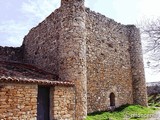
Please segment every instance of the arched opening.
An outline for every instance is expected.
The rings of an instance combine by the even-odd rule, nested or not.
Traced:
[[[110,97],[110,106],[115,106],[115,94],[112,92],[109,97]]]

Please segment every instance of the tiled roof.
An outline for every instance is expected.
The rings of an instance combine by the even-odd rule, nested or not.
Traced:
[[[3,83],[15,83],[30,84],[35,84],[49,86],[56,86],[60,85],[65,86],[74,86],[74,83],[67,81],[57,81],[45,80],[31,79],[23,78],[9,77],[1,76],[0,78],[0,82]]]
[[[0,76],[13,76],[25,78],[40,79],[58,80],[58,76],[56,75],[45,71],[32,65],[21,63],[14,62],[0,61]]]
[[[3,83],[21,83],[28,84],[26,83],[32,84],[45,85],[49,85],[54,86],[59,85],[72,86],[75,84],[69,81],[62,81],[58,80],[58,76],[51,73],[47,72],[32,65],[20,63],[15,62],[1,61],[0,62],[0,82]]]

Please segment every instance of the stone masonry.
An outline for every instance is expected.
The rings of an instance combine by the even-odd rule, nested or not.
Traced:
[[[160,82],[149,82],[145,85],[147,85],[147,95],[151,95],[160,94]]]
[[[0,56],[0,61],[22,61],[23,57],[23,47],[16,47],[18,48],[10,47],[1,47],[0,45],[0,54],[1,58]]]
[[[78,0],[80,1],[74,0],[62,0],[61,3],[61,9],[62,13],[61,18],[61,29],[59,34],[60,36],[58,40],[58,69],[60,79],[65,80],[71,80],[75,83],[76,89],[76,104],[75,108],[76,114],[76,120],[80,120],[85,118],[87,114],[87,85],[86,64],[86,39],[85,18],[85,13],[84,0]]]
[[[16,84],[5,84],[1,83],[0,86],[0,119],[3,120],[25,120],[27,119],[32,120],[36,120],[37,114],[37,87],[36,85],[32,85]]]
[[[84,120],[87,114],[92,112],[108,110],[126,104],[137,104],[147,106],[147,98],[145,81],[143,63],[140,35],[139,29],[132,25],[123,25],[113,20],[93,11],[92,11],[84,6],[84,0],[61,0],[61,6],[52,13],[43,21],[37,26],[31,29],[24,39],[22,46],[18,48],[0,48],[0,61],[16,61],[33,65],[57,76],[57,80],[61,82],[69,81],[75,85],[71,87],[56,86],[52,88],[50,92],[51,110],[51,116],[52,120],[56,119],[60,120]],[[10,52],[6,52],[7,49]]]
[[[22,78],[20,79],[12,77],[3,77],[5,76],[1,77],[0,78],[0,120],[37,120],[37,112],[39,103],[38,102],[38,87],[41,86],[45,87],[50,88],[50,111],[50,120],[74,120],[75,118],[75,88],[73,83],[67,82],[52,81],[46,80],[45,81],[32,79]],[[43,117],[42,120],[44,120]]]
[[[75,120],[75,89],[74,87],[70,87],[62,86],[64,87],[59,86],[55,86],[55,87],[51,89],[51,102],[52,100],[51,108],[51,112],[52,116],[51,120]]]
[[[147,106],[147,90],[145,80],[143,64],[143,60],[142,47],[140,39],[140,31],[134,26],[130,26],[132,25],[128,26],[127,25],[128,29],[129,36],[130,50],[129,48],[130,54],[131,66],[132,74],[132,78],[133,94],[133,100],[135,104],[139,104],[145,106]]]
[[[129,49],[129,43],[127,33],[127,29],[125,25],[122,25],[100,14],[98,14],[92,11],[87,8],[86,11],[86,21],[87,35],[86,39],[87,43],[87,87],[88,114],[89,113],[99,110],[99,111],[103,111],[110,107],[110,100],[109,96],[112,91],[115,95],[116,103],[116,107],[120,106],[124,104],[132,104],[133,102],[133,95],[131,69],[131,65]]]

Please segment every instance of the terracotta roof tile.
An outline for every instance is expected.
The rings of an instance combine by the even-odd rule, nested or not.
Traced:
[[[4,61],[0,61],[0,76],[12,76],[21,77],[26,78],[24,77],[35,79],[45,79],[54,80],[58,80],[58,75],[53,74],[45,71],[32,65],[22,63],[12,62]]]
[[[22,63],[12,62],[4,61],[0,61],[0,82],[7,83],[22,83],[27,84],[27,83],[31,84],[46,85],[52,86],[61,85],[70,86],[74,86],[74,83],[73,83],[69,81],[60,81],[58,78],[58,76],[51,73],[47,72],[32,65]]]
[[[48,86],[60,86],[58,85],[67,86],[74,86],[74,83],[73,83],[69,81],[57,81],[45,80],[31,79],[23,78],[9,77],[1,76],[0,78],[0,82],[3,83],[15,83],[28,84],[26,83],[31,84],[45,85]]]

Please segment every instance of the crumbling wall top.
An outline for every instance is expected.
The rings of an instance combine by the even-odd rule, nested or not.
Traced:
[[[23,59],[23,47],[4,47],[0,46],[0,61],[22,61]]]

